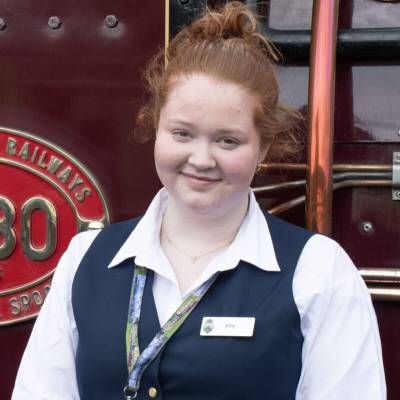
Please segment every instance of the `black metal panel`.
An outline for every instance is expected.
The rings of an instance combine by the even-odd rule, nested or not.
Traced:
[[[354,62],[400,61],[400,28],[374,28],[372,29],[342,29],[338,31],[337,50],[337,56],[339,60],[346,60]],[[310,52],[311,34],[311,30],[280,30],[269,28],[265,22],[261,29],[262,34],[269,38],[276,45],[283,55],[286,62],[308,64]],[[217,2],[212,2],[205,0],[171,0],[170,3],[171,10],[170,15],[170,36],[172,37],[184,26],[188,24],[199,15],[200,15],[206,4],[211,7],[217,3],[221,4],[225,1]],[[259,1],[249,0],[243,2],[256,11],[260,5]],[[262,19],[267,22],[267,17]]]
[[[337,50],[337,57],[341,60],[347,60],[355,62],[400,61],[400,28],[377,28],[375,29],[343,29],[338,31]],[[308,63],[310,54],[311,32],[308,30],[278,30],[269,28],[264,26],[261,32],[267,37],[274,42],[283,55],[287,62],[291,62]]]
[[[206,0],[170,0],[170,38],[174,37],[182,28],[187,25],[197,17],[201,14],[205,7],[207,2]]]

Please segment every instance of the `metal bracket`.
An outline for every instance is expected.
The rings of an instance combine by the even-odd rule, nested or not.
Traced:
[[[400,200],[400,152],[394,152],[393,155],[393,161],[392,182],[392,199],[395,200]]]

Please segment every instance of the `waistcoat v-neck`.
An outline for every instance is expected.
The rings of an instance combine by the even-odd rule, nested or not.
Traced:
[[[294,272],[303,247],[312,234],[267,214],[266,218],[281,271],[268,272],[242,261],[234,269],[222,272],[204,297],[161,353],[146,370],[142,378],[137,400],[149,399],[148,390],[151,386],[157,389],[157,400],[250,400],[254,399],[283,400],[294,399],[301,370],[302,338],[299,315],[293,296],[292,286]],[[77,381],[81,400],[123,400],[122,392],[128,376],[125,343],[125,334],[130,292],[133,275],[134,259],[128,259],[110,270],[106,267],[140,220],[135,219],[107,226],[97,237],[83,258],[75,275],[72,290],[72,304],[79,335],[76,362]],[[222,337],[203,337],[199,334],[203,317],[256,317],[254,336],[244,338]],[[139,328],[139,343],[141,350],[148,344],[160,328],[152,292],[153,272],[149,271],[144,293]]]

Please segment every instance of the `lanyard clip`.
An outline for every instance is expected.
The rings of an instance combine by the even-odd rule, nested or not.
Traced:
[[[129,387],[130,386],[125,386],[123,392],[124,395],[126,400],[132,400],[136,398],[137,396],[137,390]]]

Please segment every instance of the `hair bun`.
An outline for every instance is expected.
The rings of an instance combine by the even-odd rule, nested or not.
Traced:
[[[208,11],[203,17],[196,21],[188,28],[188,33],[191,40],[213,40],[235,38],[240,38],[245,39],[256,33],[257,29],[257,22],[254,16],[245,5],[237,1],[234,1],[229,3],[219,11]]]

